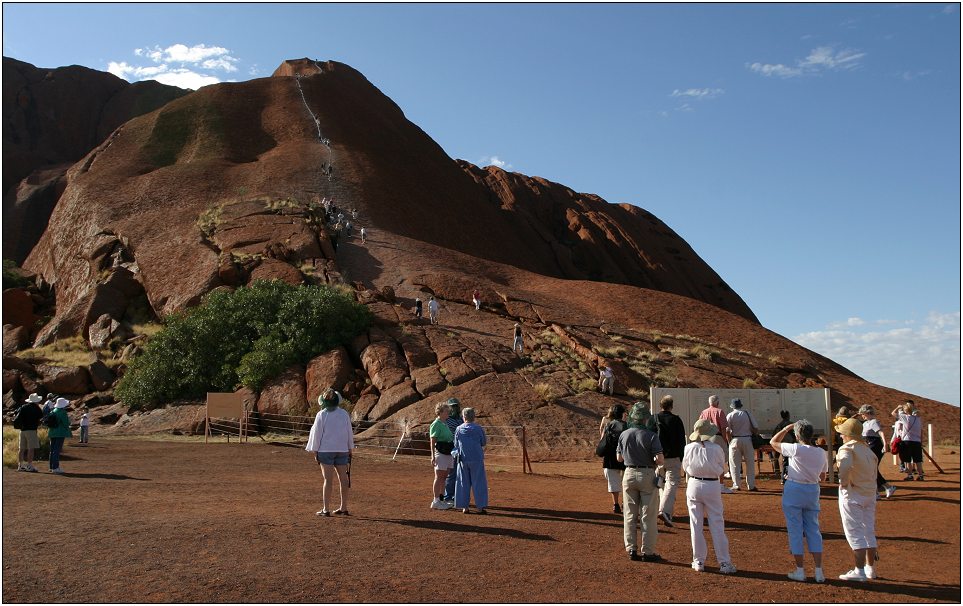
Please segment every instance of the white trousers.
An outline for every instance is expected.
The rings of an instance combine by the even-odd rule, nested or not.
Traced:
[[[725,532],[720,482],[698,480],[690,477],[687,482],[686,497],[689,514],[689,522],[693,555],[693,559],[704,564],[708,554],[708,548],[703,532],[703,515],[707,517],[714,550],[719,563],[730,562],[729,544]]]
[[[741,479],[741,462],[745,460],[747,472],[747,484],[750,489],[755,488],[755,451],[752,446],[752,441],[751,437],[734,437],[729,444],[729,460],[731,477],[734,486],[739,486]]]
[[[838,502],[844,532],[850,547],[854,550],[878,547],[875,532],[876,494],[867,496],[859,494],[840,486]]]
[[[660,501],[659,512],[667,514],[671,516],[674,515],[674,506],[676,498],[677,490],[681,482],[681,458],[664,458],[665,482],[660,494]]]

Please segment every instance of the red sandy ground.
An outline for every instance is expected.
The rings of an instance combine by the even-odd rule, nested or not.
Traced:
[[[302,449],[278,445],[101,440],[84,447],[68,446],[64,477],[3,471],[3,602],[597,602],[960,602],[960,456],[948,450],[937,452],[947,474],[936,474],[931,464],[926,482],[902,482],[895,497],[879,503],[877,528],[881,543],[880,580],[860,585],[833,580],[853,563],[842,532],[834,489],[825,486],[821,520],[825,541],[826,585],[792,583],[784,577],[791,567],[780,504],[780,484],[770,477],[760,482],[761,492],[725,496],[726,526],[738,575],[720,576],[711,553],[706,573],[692,572],[689,533],[682,492],[677,501],[675,529],[660,528],[658,549],[665,563],[629,562],[622,547],[620,518],[612,514],[598,462],[535,464],[535,476],[490,467],[491,516],[429,510],[431,471],[426,457],[392,462],[363,451],[355,458],[349,518],[314,516],[320,505],[320,470]],[[895,468],[884,462],[884,474],[896,478]]]

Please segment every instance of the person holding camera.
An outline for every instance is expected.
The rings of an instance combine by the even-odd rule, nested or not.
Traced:
[[[697,420],[689,438],[691,442],[685,447],[681,465],[688,477],[686,492],[693,557],[692,568],[698,572],[704,572],[708,549],[703,532],[702,521],[704,514],[707,518],[715,553],[720,566],[719,571],[723,574],[734,574],[737,570],[730,558],[728,543],[725,531],[720,477],[724,474],[726,456],[723,447],[713,441],[718,431],[715,425],[705,420]]]

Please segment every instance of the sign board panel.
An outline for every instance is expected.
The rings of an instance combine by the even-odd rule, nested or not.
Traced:
[[[209,392],[207,395],[207,414],[210,418],[243,419],[245,410],[243,394],[239,393],[217,393]]]
[[[830,427],[829,389],[717,389],[651,388],[650,393],[651,409],[654,415],[660,411],[658,403],[664,395],[672,395],[674,402],[673,412],[681,417],[688,435],[702,411],[708,407],[708,399],[710,395],[718,395],[720,402],[720,406],[727,415],[730,411],[729,402],[736,397],[742,400],[744,409],[751,413],[756,422],[761,434],[770,438],[773,428],[781,421],[780,410],[790,410],[790,420],[806,419],[811,422],[817,435],[826,435]]]

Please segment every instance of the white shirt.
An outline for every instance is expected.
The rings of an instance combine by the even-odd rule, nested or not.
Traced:
[[[323,409],[317,413],[314,423],[311,428],[305,450],[312,452],[330,452],[341,453],[348,452],[354,448],[352,427],[347,411],[341,408],[331,410]]]
[[[737,409],[729,413],[726,417],[731,432],[733,437],[743,437],[752,435],[752,429],[755,424],[749,412],[743,409]]]
[[[80,422],[80,426],[83,427],[88,427],[89,425],[89,419],[87,414],[86,413],[82,415]]]
[[[704,442],[691,442],[685,447],[682,462],[682,468],[688,477],[717,478],[723,474],[726,460],[726,455],[722,447],[711,441]]]
[[[801,444],[780,443],[780,453],[789,458],[788,478],[795,482],[806,484],[818,484],[820,474],[828,471],[828,463],[827,452],[818,447]]]
[[[908,415],[901,412],[899,415],[899,419],[902,425],[901,439],[906,441],[921,442],[922,432],[922,421],[918,415]]]
[[[882,430],[878,420],[874,418],[875,419],[870,419],[863,422],[863,426],[862,435],[865,437],[879,437]]]
[[[429,313],[437,313],[438,309],[438,302],[435,300],[430,300],[428,304],[428,307]]]

